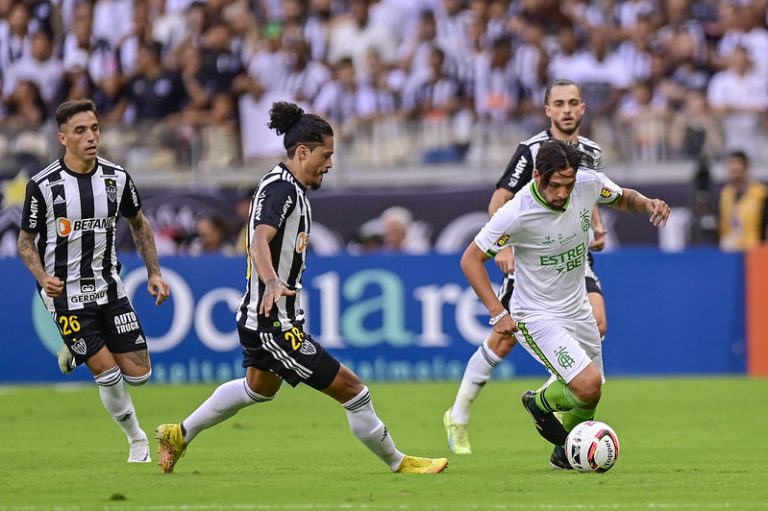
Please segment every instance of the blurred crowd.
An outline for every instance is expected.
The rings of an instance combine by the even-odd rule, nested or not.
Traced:
[[[546,125],[542,107],[544,86],[554,78],[568,78],[581,83],[589,110],[582,133],[599,141],[611,159],[650,161],[719,156],[736,147],[759,160],[766,160],[766,123],[768,107],[768,37],[766,0],[118,0],[0,0],[0,82],[2,86],[0,153],[49,155],[56,150],[52,112],[63,99],[93,97],[101,113],[104,154],[132,168],[226,168],[280,154],[281,146],[265,136],[267,112],[274,99],[290,99],[331,120],[352,161],[384,165],[416,160],[426,163],[471,161],[494,152],[507,159],[514,144]]]

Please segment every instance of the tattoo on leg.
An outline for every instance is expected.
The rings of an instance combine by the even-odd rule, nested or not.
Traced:
[[[150,367],[150,363],[149,356],[147,350],[142,350],[140,351],[129,352],[123,354],[131,363],[139,367],[145,368],[148,370]]]

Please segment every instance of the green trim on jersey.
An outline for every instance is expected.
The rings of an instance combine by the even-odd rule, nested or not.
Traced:
[[[490,250],[486,250],[485,253],[489,258],[494,258],[497,253],[498,252],[494,252],[489,249]]]
[[[536,185],[535,181],[532,180],[530,183],[530,187],[533,198],[540,204],[550,210],[562,213],[566,211],[571,201],[571,197],[570,194],[563,207],[564,208],[556,208],[549,204],[544,198],[541,194]]]
[[[540,360],[550,372],[551,374],[555,375],[560,382],[567,385],[565,381],[547,358],[535,342],[529,332],[524,322],[518,322],[517,325],[529,347],[536,353]]]

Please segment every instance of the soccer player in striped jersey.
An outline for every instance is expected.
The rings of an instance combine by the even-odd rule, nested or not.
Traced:
[[[139,194],[129,174],[121,167],[98,156],[100,134],[95,105],[90,99],[63,102],[56,111],[59,141],[65,149],[64,156],[31,178],[27,185],[21,228],[18,240],[18,254],[37,281],[41,298],[54,318],[74,365],[85,364],[93,374],[104,406],[126,435],[130,445],[129,462],[151,462],[147,436],[140,427],[132,401],[125,385],[142,385],[151,377],[151,365],[144,333],[119,276],[119,266],[115,251],[115,231],[119,216],[126,217],[137,248],[147,267],[149,292],[155,297],[157,306],[168,298],[170,290],[161,273],[152,229],[142,211]]]
[[[551,121],[550,128],[539,133],[519,144],[503,175],[497,183],[488,208],[490,216],[529,184],[533,176],[535,159],[542,144],[552,139],[563,140],[573,144],[591,161],[591,166],[596,170],[600,169],[602,151],[598,143],[579,135],[579,127],[586,108],[580,87],[570,80],[561,79],[551,82],[545,94],[545,112]],[[444,415],[443,420],[450,450],[457,454],[471,454],[471,447],[468,432],[468,426],[471,406],[488,380],[494,367],[509,354],[516,342],[513,336],[500,337],[492,331],[490,335],[472,356],[468,362],[453,405]],[[601,336],[605,335],[606,327],[605,305],[599,281],[592,267],[593,259],[589,252],[585,281],[589,298]],[[511,247],[496,254],[495,263],[506,274],[498,295],[506,308],[514,288],[514,256]],[[596,205],[592,213],[593,239],[589,249],[599,251],[604,247],[606,231],[601,220],[599,209]]]
[[[272,401],[284,381],[293,386],[303,383],[335,399],[345,408],[350,429],[359,440],[395,473],[439,473],[449,462],[444,458],[433,459],[408,456],[398,450],[387,428],[375,412],[368,389],[353,372],[328,353],[303,327],[305,317],[300,298],[311,230],[312,216],[307,191],[321,186],[324,175],[331,170],[334,147],[333,131],[328,122],[316,115],[306,113],[294,103],[276,102],[271,109],[269,127],[284,137],[287,160],[276,166],[263,177],[251,203],[247,241],[248,253],[247,286],[236,315],[246,377],[221,384],[208,399],[179,424],[162,424],[155,430],[160,446],[160,462],[163,472],[170,474],[190,443],[201,431],[228,419],[247,406]]]
[[[522,395],[523,406],[532,417],[539,434],[556,446],[549,460],[554,468],[570,469],[563,447],[568,432],[579,423],[594,418],[604,380],[601,337],[587,296],[585,280],[591,214],[596,204],[603,204],[622,211],[649,215],[654,226],[664,226],[671,211],[663,200],[646,198],[637,191],[619,187],[603,174],[581,165],[583,153],[566,141],[554,140],[543,143],[536,157],[533,181],[499,209],[469,245],[461,259],[461,266],[467,279],[490,314],[490,323],[496,335],[503,337],[515,336],[518,342],[551,373],[555,380],[537,391],[527,391]],[[516,284],[507,308],[492,289],[484,263],[506,247],[514,247]],[[562,412],[562,423],[554,416],[554,412]]]

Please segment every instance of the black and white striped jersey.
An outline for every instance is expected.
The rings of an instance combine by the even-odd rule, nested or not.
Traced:
[[[507,166],[503,175],[497,183],[495,188],[504,188],[516,194],[532,179],[536,156],[541,144],[554,138],[551,131],[547,129],[520,143]],[[602,151],[597,143],[586,137],[578,136],[578,147],[582,152],[590,157],[592,161],[590,166],[595,170],[600,170]]]
[[[56,312],[79,310],[90,304],[102,305],[124,297],[125,293],[119,274],[119,266],[115,250],[116,225],[119,215],[131,218],[138,214],[141,208],[141,201],[137,190],[129,175],[122,167],[99,157],[95,169],[87,174],[79,174],[68,169],[61,158],[31,178],[27,185],[21,225],[25,231],[37,234],[37,248],[45,271],[66,283],[63,293],[59,297],[51,298],[41,288],[40,293],[49,311]]]
[[[237,320],[241,327],[257,331],[285,331],[304,320],[304,313],[300,301],[302,275],[305,269],[311,222],[311,210],[304,185],[300,184],[284,164],[280,163],[263,177],[251,203],[247,241],[248,252],[247,287],[238,309]],[[265,317],[258,314],[259,307],[266,285],[257,274],[250,256],[250,244],[257,226],[263,224],[273,226],[277,231],[269,246],[273,267],[280,281],[289,289],[296,291],[296,296],[282,296],[272,309],[270,317]]]

